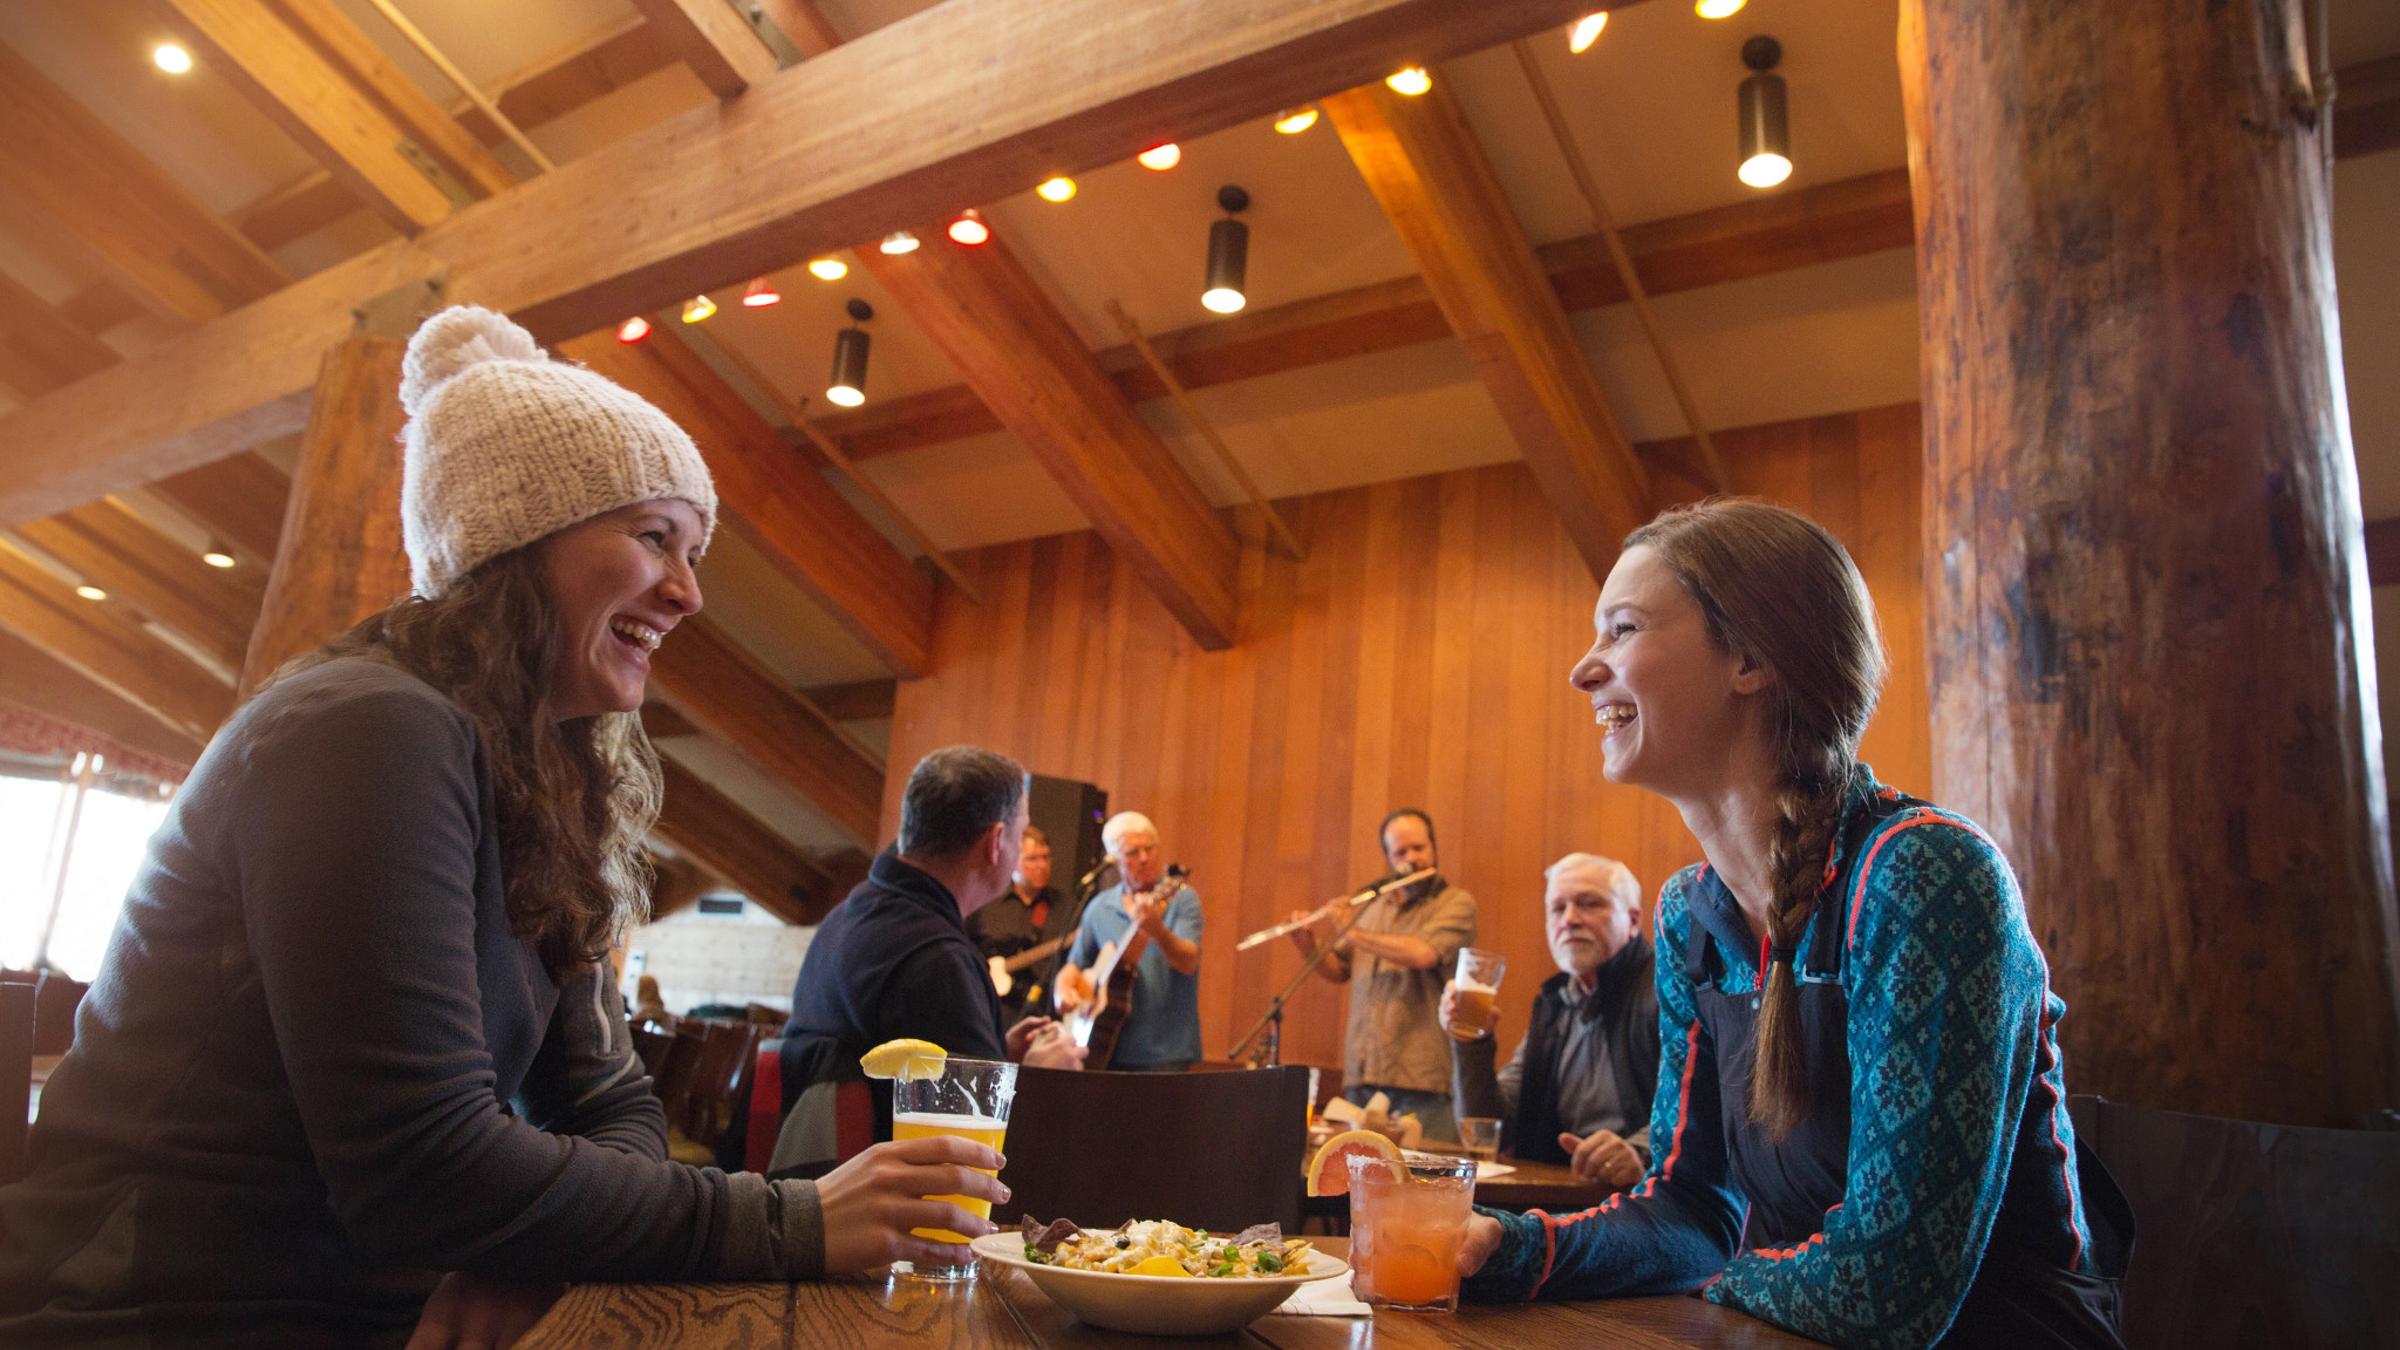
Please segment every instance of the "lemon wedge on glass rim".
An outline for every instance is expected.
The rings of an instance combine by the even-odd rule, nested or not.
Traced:
[[[947,1053],[943,1047],[925,1040],[904,1038],[885,1042],[868,1051],[859,1061],[865,1077],[882,1080],[928,1080],[941,1078],[945,1072]]]

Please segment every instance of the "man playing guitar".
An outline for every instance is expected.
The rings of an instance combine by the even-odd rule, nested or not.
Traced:
[[[1141,1071],[1182,1071],[1201,1056],[1197,991],[1203,921],[1199,894],[1168,875],[1156,827],[1142,814],[1124,811],[1103,825],[1103,841],[1124,881],[1094,896],[1086,909],[1057,980],[1057,1000],[1062,1014],[1073,1014],[1111,995],[1100,966],[1131,967],[1134,975],[1121,1034],[1106,1059],[1097,1045],[1086,1067]]]
[[[1045,996],[1048,977],[1056,956],[1066,945],[1074,912],[1050,886],[1053,856],[1046,836],[1037,826],[1027,826],[1011,890],[967,918],[967,931],[986,956],[1002,1006],[1004,1024],[1012,1023]]]

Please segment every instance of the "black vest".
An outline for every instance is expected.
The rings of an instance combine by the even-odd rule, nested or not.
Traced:
[[[1527,1035],[1517,1111],[1509,1132],[1510,1152],[1525,1160],[1565,1164],[1569,1157],[1559,1148],[1558,1081],[1559,1059],[1569,1017],[1600,1018],[1619,1099],[1624,1103],[1636,1130],[1649,1118],[1661,1053],[1655,1016],[1635,1016],[1644,992],[1654,988],[1654,958],[1650,943],[1637,937],[1595,972],[1597,982],[1593,993],[1578,1009],[1569,1007],[1565,992],[1572,977],[1562,971],[1545,981],[1535,1001]]]

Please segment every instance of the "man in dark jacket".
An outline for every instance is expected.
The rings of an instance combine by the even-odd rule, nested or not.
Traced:
[[[1027,822],[1026,771],[1006,756],[967,745],[932,751],[914,768],[904,789],[898,842],[875,859],[868,876],[830,913],[810,943],[794,988],[793,1011],[776,1046],[776,1089],[786,1112],[768,1164],[772,1171],[811,1174],[833,1164],[863,1140],[841,1138],[840,1084],[862,1082],[859,1056],[884,1041],[911,1038],[934,1042],[955,1057],[1016,1060],[1038,1067],[1079,1069],[1084,1054],[1049,1018],[1026,1018],[1003,1031],[1001,1010],[982,955],[968,934],[966,917],[1009,890]],[[870,1084],[873,1138],[890,1137],[889,1084]]]
[[[1504,1145],[1521,1159],[1568,1163],[1581,1175],[1619,1189],[1641,1178],[1649,1163],[1648,1121],[1660,1058],[1652,949],[1639,938],[1641,894],[1637,880],[1621,862],[1585,853],[1571,853],[1546,869],[1545,934],[1559,973],[1546,980],[1535,1000],[1531,1024],[1509,1064],[1495,1071],[1496,1041],[1490,1034],[1471,1042],[1452,1041],[1454,1107],[1458,1115],[1502,1118]],[[1450,1026],[1454,989],[1444,987],[1441,1020]]]

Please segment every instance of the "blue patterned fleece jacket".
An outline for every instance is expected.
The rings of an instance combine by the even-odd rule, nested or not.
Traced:
[[[1782,1166],[1762,1134],[1727,1108],[1748,1074],[1748,1028],[1717,1025],[1746,1017],[1759,987],[1759,958],[1727,889],[1702,865],[1678,872],[1661,892],[1656,969],[1663,1054],[1650,1128],[1656,1157],[1644,1182],[1588,1211],[1567,1215],[1497,1213],[1503,1244],[1464,1289],[1469,1298],[1498,1301],[1667,1294],[1705,1287],[1705,1297],[1817,1339],[1844,1346],[1924,1346],[1943,1337],[1991,1247],[2054,1269],[2089,1272],[2091,1259],[2055,1030],[2062,1013],[2005,857],[1972,822],[1881,788],[1862,767],[1846,804],[1824,896],[1798,951],[1830,954],[1819,983],[1839,977],[1840,1009],[1848,1044],[1847,1143],[1819,1141],[1835,1165],[1812,1186],[1809,1168]],[[1711,953],[1696,987],[1688,960],[1696,922]],[[1759,1231],[1769,1210],[1810,1215],[1789,1232]],[[1758,1189],[1800,1177],[1774,1199],[1744,1193],[1744,1176]],[[1719,1064],[1716,1049],[1731,1031],[1742,1062]],[[1815,1120],[1840,1117],[1820,1103]]]

